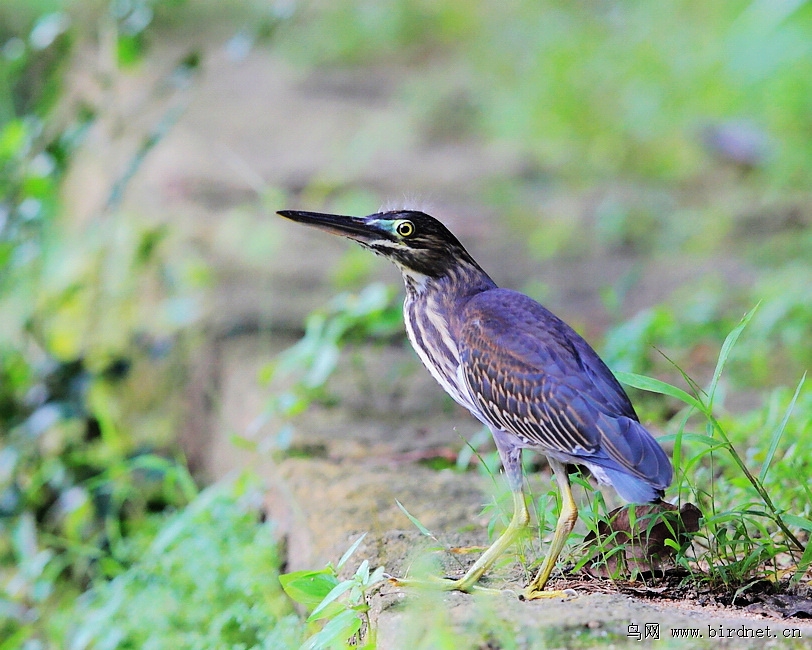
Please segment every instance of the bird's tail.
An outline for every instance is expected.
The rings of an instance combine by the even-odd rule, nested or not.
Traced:
[[[608,480],[623,499],[630,503],[649,503],[657,501],[663,496],[665,490],[653,486],[647,481],[624,472],[610,469],[604,467],[603,470]]]
[[[665,489],[670,485],[673,475],[672,465],[661,446],[637,420],[623,416],[618,418],[607,418],[601,423],[603,432],[611,431],[613,435],[605,437],[603,447],[604,457],[590,459],[594,463],[600,466],[607,480],[612,484],[623,499],[633,503],[650,503],[662,497]]]

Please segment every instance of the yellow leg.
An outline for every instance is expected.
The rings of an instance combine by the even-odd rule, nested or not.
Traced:
[[[476,586],[480,578],[492,567],[495,562],[515,541],[521,532],[528,524],[530,519],[523,493],[520,489],[513,492],[514,513],[508,526],[503,533],[480,557],[461,578],[455,580],[443,579],[429,580],[393,579],[393,583],[399,586],[421,586],[450,591],[456,590],[466,592],[475,591],[497,591]]]
[[[476,583],[493,565],[498,558],[514,543],[521,532],[528,524],[530,519],[523,493],[520,487],[513,491],[514,513],[509,525],[500,537],[489,547],[463,577],[457,580],[443,579],[392,579],[393,585],[410,587],[426,587],[448,591],[456,590],[465,592],[478,591],[502,593],[497,590],[480,587]],[[553,570],[565,543],[577,520],[578,512],[572,493],[566,466],[550,458],[550,465],[555,475],[562,498],[562,506],[550,549],[537,575],[526,589],[523,595],[526,600],[545,598],[569,598],[577,594],[572,590],[558,591],[545,591],[544,588]]]
[[[524,598],[528,600],[548,598],[570,597],[576,594],[571,590],[563,591],[544,591],[545,586],[553,570],[565,543],[577,520],[578,514],[577,506],[573,498],[569,479],[565,465],[550,458],[549,463],[554,472],[562,499],[562,505],[550,549],[537,575],[525,590]]]

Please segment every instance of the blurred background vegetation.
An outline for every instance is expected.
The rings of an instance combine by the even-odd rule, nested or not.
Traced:
[[[613,369],[679,377],[669,358],[692,374],[711,370],[724,337],[753,305],[761,304],[730,358],[727,419],[749,459],[757,463],[767,455],[761,432],[776,427],[812,357],[812,3],[799,0],[666,1],[326,0],[4,0],[0,9],[0,648],[146,647],[145,627],[132,630],[126,608],[136,607],[154,620],[208,571],[230,576],[207,584],[207,597],[192,599],[172,630],[154,622],[155,647],[283,647],[297,644],[303,631],[280,590],[269,587],[277,567],[271,523],[260,523],[251,480],[201,494],[203,476],[192,477],[182,439],[195,360],[218,318],[211,295],[228,274],[223,258],[258,268],[278,247],[279,231],[250,219],[287,206],[369,214],[390,198],[424,190],[487,216],[497,253],[527,260],[514,286],[551,302],[587,332]],[[302,82],[330,89],[322,112],[350,98],[393,108],[388,117],[287,150],[262,150],[265,159],[310,159],[311,173],[243,170],[251,189],[244,198],[218,199],[218,185],[178,190],[204,192],[231,226],[213,226],[205,245],[170,204],[157,215],[144,208],[152,197],[128,203],[146,161],[162,152],[172,160],[173,128],[195,107],[201,78],[230,70],[212,62],[223,56],[235,66],[254,55],[284,62]],[[338,350],[353,333],[387,338],[398,330],[394,294],[372,290],[364,307],[336,307],[346,320],[316,345],[287,357],[289,366],[311,367],[309,391],[327,379]],[[807,384],[799,391],[780,443],[781,470],[771,473],[769,488],[803,528],[811,516],[808,490],[796,477],[809,475],[812,393]],[[583,311],[542,271],[591,259],[625,259],[624,272],[591,279],[601,302]],[[379,274],[375,263],[350,250],[329,270],[334,286],[357,291]],[[642,417],[665,424],[673,414],[673,403],[640,395]],[[415,177],[402,186],[398,174],[425,166],[439,172],[434,187]],[[161,598],[146,597],[142,589],[157,575],[175,579]],[[292,415],[308,405],[296,396],[278,408]],[[135,109],[121,98],[139,83]],[[235,166],[224,153],[214,166]],[[217,604],[217,620],[201,633]],[[239,555],[246,566],[223,564]],[[656,288],[634,298],[645,283]]]

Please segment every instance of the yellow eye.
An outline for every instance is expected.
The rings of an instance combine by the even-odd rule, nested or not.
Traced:
[[[407,220],[399,222],[396,226],[396,230],[398,234],[402,237],[408,237],[414,234],[415,228],[412,222]]]

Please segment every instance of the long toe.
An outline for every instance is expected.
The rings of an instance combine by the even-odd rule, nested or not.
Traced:
[[[458,583],[459,581],[432,576],[428,576],[424,578],[397,578],[395,577],[389,578],[389,583],[397,587],[420,589],[439,591],[447,591],[460,590]]]
[[[578,596],[576,591],[572,589],[558,590],[540,590],[528,587],[521,597],[524,600],[553,599],[560,599],[569,600]]]
[[[509,591],[481,586],[477,584],[469,584],[461,580],[433,577],[428,577],[419,579],[407,578],[402,579],[393,577],[389,579],[389,583],[394,586],[409,589],[441,591],[459,591],[465,593],[470,593],[500,595],[507,593],[516,593]]]

